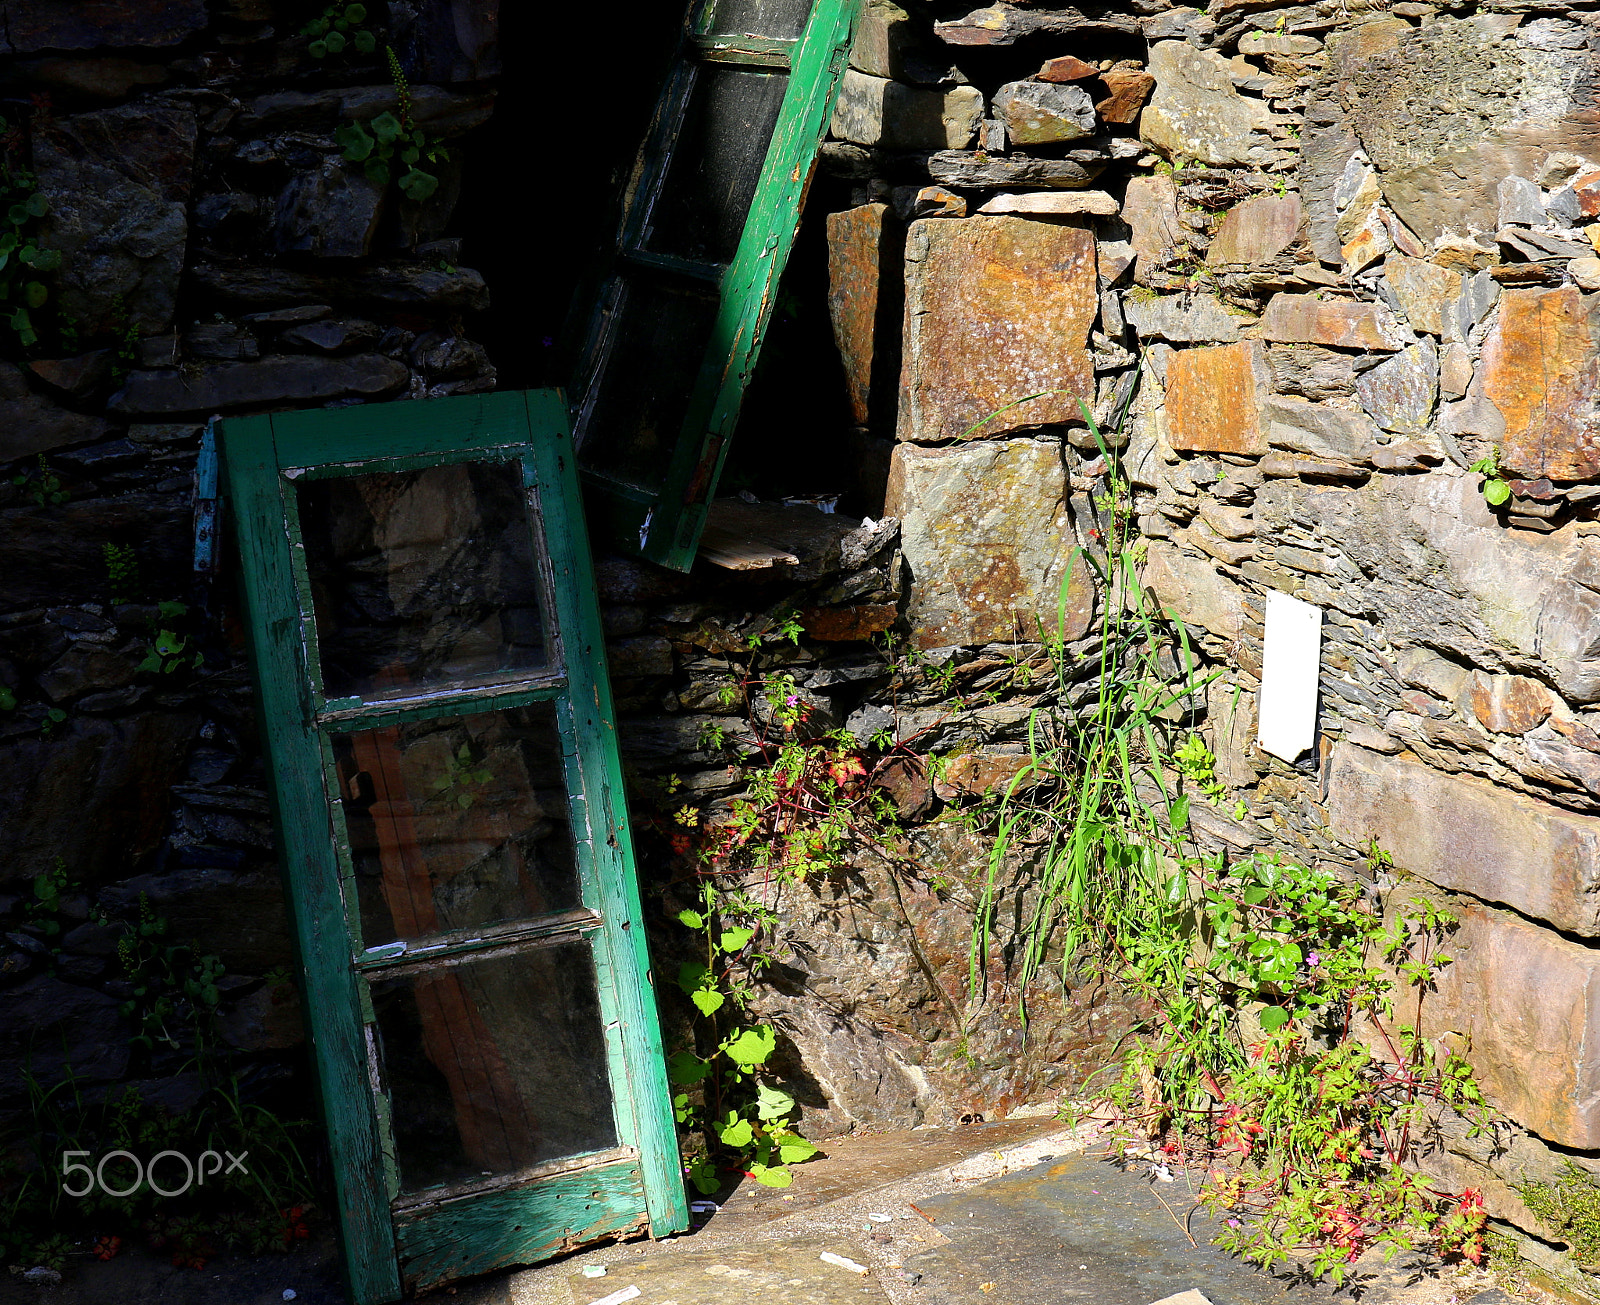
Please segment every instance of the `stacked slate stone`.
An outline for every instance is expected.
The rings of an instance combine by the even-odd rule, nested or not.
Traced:
[[[914,637],[969,646],[995,636],[983,619],[1011,558],[1034,554],[998,607],[1052,609],[1062,546],[1092,521],[1070,492],[1101,469],[1074,411],[1080,397],[1106,422],[1140,380],[1117,436],[1147,554],[1143,581],[1182,621],[1219,675],[1204,730],[1231,798],[1194,816],[1213,848],[1274,851],[1355,874],[1369,837],[1462,917],[1438,991],[1424,1003],[1424,1035],[1466,1052],[1492,1101],[1523,1129],[1507,1154],[1454,1135],[1427,1161],[1443,1183],[1481,1189],[1492,1214],[1554,1242],[1514,1189],[1555,1172],[1557,1151],[1600,1175],[1600,1064],[1593,1047],[1600,841],[1600,408],[1600,153],[1589,100],[1600,57],[1600,25],[1588,8],[1515,0],[1457,4],[1219,0],[1204,11],[1146,0],[1118,12],[1003,3],[975,10],[873,2],[824,163],[854,179],[858,207],[833,216],[836,328],[856,395],[897,389],[897,429],[859,402],[856,417],[893,446],[889,511],[902,520]],[[1277,591],[1319,606],[1325,619],[1317,746],[1291,766],[1255,746],[1266,596]],[[861,324],[863,286],[904,314],[903,366]]]
[[[299,29],[310,8],[260,0],[118,0],[93,6],[47,0],[6,10],[0,83],[8,164],[33,172],[49,208],[30,229],[38,244],[61,253],[36,345],[0,326],[0,848],[0,1125],[27,1119],[26,1071],[50,1083],[69,1067],[87,1093],[136,1073],[147,1099],[181,1110],[200,1087],[185,1046],[130,1060],[131,1026],[118,1010],[132,992],[115,944],[142,901],[169,922],[168,938],[222,958],[220,1029],[262,1084],[290,1072],[301,1036],[293,989],[273,974],[293,965],[232,575],[200,582],[192,565],[196,454],[206,416],[484,391],[496,380],[483,348],[464,334],[462,315],[488,303],[482,277],[461,266],[450,219],[462,183],[458,162],[437,163],[438,189],[417,203],[343,159],[338,129],[398,108],[398,91],[383,56],[316,59]],[[446,145],[490,116],[497,73],[493,5],[428,1],[371,7],[408,80],[415,125]],[[47,901],[32,886],[60,866],[68,891]],[[182,643],[181,656],[149,660],[165,630]]]

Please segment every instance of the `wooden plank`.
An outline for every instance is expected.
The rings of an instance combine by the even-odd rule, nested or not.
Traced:
[[[641,1225],[644,1194],[638,1164],[626,1162],[544,1178],[520,1189],[474,1195],[434,1207],[419,1207],[397,1214],[395,1225],[402,1277],[409,1292],[512,1265],[532,1263],[599,1238],[631,1231]]]
[[[510,709],[556,698],[565,688],[565,676],[543,674],[510,683],[467,687],[447,685],[410,700],[382,700],[364,703],[354,699],[337,699],[316,714],[317,725],[343,733],[468,713]]]
[[[745,34],[733,35],[719,35],[701,34],[694,39],[701,61],[786,69],[790,67],[797,42],[791,40],[767,38]]]
[[[541,476],[559,491],[548,495],[545,521],[562,620],[568,633],[571,725],[579,745],[584,825],[574,811],[574,830],[586,828],[598,871],[599,909],[606,920],[596,957],[602,1000],[615,1004],[619,1030],[620,1069],[628,1090],[617,1093],[619,1136],[641,1148],[641,1169],[653,1234],[661,1237],[688,1227],[688,1214],[671,1105],[627,813],[614,714],[586,525],[581,514],[576,460],[563,411],[537,408],[541,395],[529,393],[529,426],[538,434],[554,429],[555,435],[535,440]]]
[[[430,399],[288,413],[277,424],[279,466],[289,468],[409,457],[421,454],[448,455],[461,451],[518,447],[526,443],[525,408],[517,391],[470,396],[475,402],[464,404],[457,398]]]
[[[322,1095],[348,1285],[356,1305],[372,1305],[397,1298],[400,1288],[387,1196],[382,1144],[366,1078],[366,1047],[357,981],[348,964],[345,920],[322,786],[320,744],[310,730],[309,669],[300,630],[272,418],[255,416],[221,423],[219,434],[243,569],[244,595],[260,719],[269,763],[288,902],[296,933],[304,976],[303,1008]]]

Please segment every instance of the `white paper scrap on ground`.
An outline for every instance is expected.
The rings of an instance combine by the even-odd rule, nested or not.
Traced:
[[[1267,594],[1264,664],[1258,703],[1259,720],[1258,740],[1263,750],[1291,763],[1314,744],[1315,735],[1322,617],[1321,609],[1279,593]]]
[[[632,1285],[590,1302],[590,1305],[620,1305],[624,1302],[634,1299],[641,1295],[641,1289],[636,1285]]]
[[[819,1257],[823,1261],[859,1274],[865,1274],[869,1272],[867,1267],[845,1257],[831,1252],[822,1252]]]

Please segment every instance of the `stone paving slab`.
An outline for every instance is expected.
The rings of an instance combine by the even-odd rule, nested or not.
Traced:
[[[760,1301],[767,1305],[873,1305],[886,1299],[876,1276],[822,1260],[824,1252],[866,1267],[867,1251],[852,1242],[839,1238],[807,1237],[735,1247],[612,1266],[606,1277],[588,1278],[580,1272],[567,1277],[573,1305],[590,1305],[637,1286],[639,1293],[628,1305],[723,1305],[738,1301]]]
[[[1197,1290],[1213,1305],[1279,1305],[1287,1293],[1299,1305],[1352,1299],[1329,1286],[1261,1272],[1211,1244],[1216,1222],[1196,1205],[1181,1176],[1171,1184],[1115,1166],[1100,1153],[1046,1163],[984,1183],[974,1189],[931,1196],[913,1204],[950,1242],[907,1257],[904,1269],[920,1274],[925,1305],[1065,1305],[1080,1301],[1103,1305],[1145,1305]],[[1424,1276],[1364,1262],[1358,1266],[1367,1305],[1470,1298],[1474,1305],[1511,1305],[1511,1297],[1478,1281],[1460,1293]]]

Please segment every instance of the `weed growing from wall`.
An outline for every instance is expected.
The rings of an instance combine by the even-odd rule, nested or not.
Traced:
[[[117,923],[97,910],[90,922],[121,928],[116,950],[125,998],[119,1012],[132,1026],[133,1073],[193,1084],[194,1096],[186,1106],[174,1109],[145,1099],[137,1086],[86,1083],[67,1065],[47,1079],[25,1068],[30,1115],[0,1146],[0,1264],[61,1270],[75,1260],[112,1258],[133,1237],[170,1256],[175,1267],[201,1268],[217,1252],[290,1250],[310,1234],[316,1188],[302,1145],[317,1135],[309,1119],[285,1119],[247,1092],[219,1029],[221,961],[171,934],[169,923],[142,897],[135,918]],[[59,959],[61,933],[77,921],[64,912],[64,899],[80,891],[59,859],[53,869],[36,879],[25,926],[50,947],[52,965]],[[287,983],[287,975],[268,975],[267,985]],[[227,1154],[241,1158],[236,1166],[221,1160]]]
[[[756,980],[772,964],[777,946],[775,899],[782,889],[837,873],[863,855],[881,855],[898,869],[908,863],[898,839],[895,804],[876,782],[889,763],[920,764],[905,748],[884,737],[865,748],[845,730],[819,732],[809,727],[810,708],[789,673],[760,674],[748,667],[723,691],[723,705],[743,705],[755,741],[743,796],[713,811],[682,804],[661,823],[675,852],[694,875],[696,904],[676,914],[679,922],[699,935],[701,957],[681,966],[677,981],[704,1021],[695,1048],[680,1049],[668,1060],[678,1122],[704,1150],[688,1149],[687,1176],[705,1194],[718,1190],[724,1170],[740,1170],[768,1187],[789,1186],[789,1166],[813,1156],[816,1149],[793,1129],[797,1103],[767,1068],[778,1044],[774,1028],[753,1022],[748,1011]],[[749,652],[758,653],[764,640],[797,642],[803,630],[792,617],[779,617],[766,632],[751,637]],[[703,738],[703,746],[723,746],[724,737]]]
[[[1480,1260],[1485,1216],[1476,1194],[1447,1195],[1406,1169],[1437,1110],[1460,1110],[1478,1130],[1491,1118],[1463,1060],[1437,1053],[1418,1034],[1421,1001],[1449,959],[1439,948],[1455,921],[1423,898],[1387,914],[1364,884],[1268,854],[1203,851],[1193,825],[1204,804],[1225,812],[1228,795],[1209,750],[1190,722],[1212,676],[1201,668],[1182,625],[1169,620],[1140,584],[1128,514],[1097,504],[1103,551],[1073,558],[1093,571],[1101,594],[1097,693],[1084,716],[1039,711],[1030,724],[1030,759],[989,815],[995,841],[972,944],[970,979],[975,996],[982,986],[989,935],[999,910],[1000,869],[1025,846],[1037,855],[1037,893],[1023,959],[1022,984],[1059,951],[1065,964],[1096,965],[1122,979],[1158,1012],[1132,1039],[1118,1080],[1105,1091],[1125,1148],[1160,1162],[1188,1161],[1204,1175],[1199,1199],[1225,1218],[1220,1244],[1263,1267],[1294,1259],[1338,1283],[1365,1249],[1421,1249]],[[1067,667],[1055,648],[1058,700],[1066,701]],[[1386,854],[1371,846],[1368,873],[1388,870]],[[1095,429],[1108,468],[1114,460]]]

